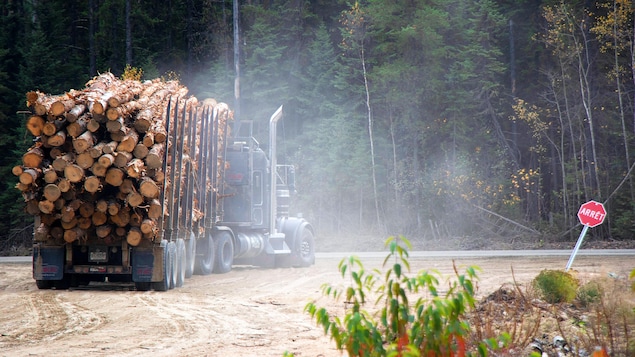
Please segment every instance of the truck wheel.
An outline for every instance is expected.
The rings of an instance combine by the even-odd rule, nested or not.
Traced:
[[[196,236],[191,232],[189,238],[186,242],[186,263],[185,278],[191,278],[194,272],[195,268],[195,264],[196,250],[197,243]]]
[[[42,290],[47,289],[51,289],[53,286],[53,281],[51,280],[36,280],[36,286],[39,287],[37,288]]]
[[[182,287],[184,283],[187,266],[186,247],[184,239],[177,239],[176,244],[176,268],[175,272],[176,278],[175,287]]]
[[[196,242],[196,251],[195,260],[194,273],[198,275],[207,275],[211,274],[214,268],[215,252],[215,248],[213,238],[211,233],[205,231],[204,238],[200,239]]]
[[[168,248],[168,244],[166,240],[162,240],[161,245],[163,248],[163,257],[162,261],[163,269],[163,281],[153,283],[155,291],[165,291],[169,290],[169,283],[171,275],[170,266],[170,253]]]
[[[221,231],[215,239],[215,246],[216,254],[214,268],[214,273],[221,274],[229,272],[232,268],[234,252],[234,248],[232,240],[230,233],[225,231]]]
[[[297,259],[298,266],[303,267],[307,267],[312,265],[315,261],[315,247],[313,234],[310,229],[305,228],[300,235],[297,240],[294,248]]]
[[[151,288],[151,284],[153,283],[147,282],[136,282],[134,284],[135,286],[135,290],[138,291],[149,291]]]
[[[169,289],[174,289],[176,285],[177,267],[177,253],[176,242],[172,241],[168,243],[168,247],[170,259],[169,263],[170,265]]]

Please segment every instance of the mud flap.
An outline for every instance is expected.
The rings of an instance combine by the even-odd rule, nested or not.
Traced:
[[[33,246],[33,278],[36,280],[62,280],[64,276],[64,246],[54,247],[44,247],[38,244]]]
[[[152,282],[154,263],[154,255],[152,250],[147,250],[133,249],[131,253],[132,267],[132,278],[133,282]]]

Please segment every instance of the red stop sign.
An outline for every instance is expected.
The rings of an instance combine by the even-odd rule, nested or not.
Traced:
[[[606,216],[606,211],[602,203],[597,202],[592,200],[582,205],[581,206],[577,215],[581,223],[590,227],[594,227],[598,225],[602,224]]]

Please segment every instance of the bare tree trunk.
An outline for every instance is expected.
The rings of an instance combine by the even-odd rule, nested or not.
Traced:
[[[131,0],[126,0],[125,5],[125,11],[126,43],[126,64],[132,65],[132,36],[131,13]]]

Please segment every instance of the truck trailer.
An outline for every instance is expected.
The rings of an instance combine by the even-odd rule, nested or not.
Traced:
[[[13,170],[20,180],[16,187],[24,193],[26,211],[34,215],[33,276],[39,289],[65,289],[96,282],[132,282],[137,290],[165,291],[183,285],[185,280],[195,274],[227,273],[236,265],[253,265],[267,267],[306,267],[315,263],[314,228],[300,215],[290,216],[290,203],[296,191],[294,165],[277,164],[276,127],[282,116],[282,106],[270,117],[268,150],[264,150],[252,134],[252,123],[241,121],[248,134],[242,136],[231,128],[232,113],[226,104],[185,95],[187,89],[177,84],[120,80],[109,74],[102,74],[89,82],[83,91],[72,91],[55,97],[32,91],[26,96],[30,111],[26,127],[34,137],[34,144],[23,157],[23,164]]]

